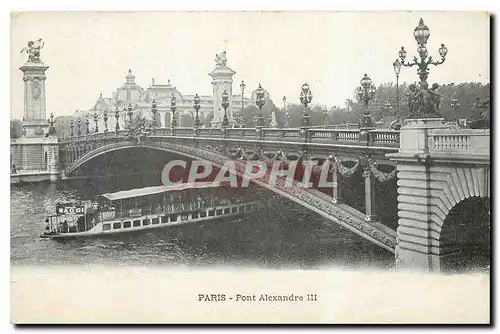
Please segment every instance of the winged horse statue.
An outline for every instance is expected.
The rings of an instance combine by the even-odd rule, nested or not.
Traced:
[[[27,53],[28,55],[28,62],[39,62],[40,60],[40,50],[43,48],[44,44],[43,40],[41,38],[35,41],[30,41],[28,42],[28,46],[23,48],[20,53]]]

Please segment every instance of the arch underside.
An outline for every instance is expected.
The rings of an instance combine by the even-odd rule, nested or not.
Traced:
[[[327,219],[328,222],[332,222],[338,224],[369,241],[378,245],[394,253],[396,242],[396,232],[386,227],[381,228],[381,224],[366,222],[364,214],[344,204],[333,204],[330,197],[318,191],[296,187],[289,187],[279,179],[274,187],[261,179],[255,179],[253,182],[279,195],[289,199],[303,206]],[[229,158],[219,153],[198,148],[171,143],[161,142],[156,142],[147,140],[140,143],[126,142],[111,143],[100,147],[85,154],[66,168],[67,175],[69,175],[78,168],[99,156],[113,151],[131,148],[136,148],[140,147],[160,150],[171,153],[179,154],[192,159],[202,159],[220,169]],[[235,160],[236,174],[241,177],[244,175],[245,167],[243,162]]]
[[[453,248],[449,247],[446,232],[443,233],[445,220],[452,209],[465,200],[476,197],[483,198],[490,198],[490,165],[450,167],[452,166],[432,166],[427,171],[424,165],[407,165],[398,165],[398,206],[399,226],[397,230],[400,243],[400,247],[412,249],[418,252],[439,255],[445,255],[453,251]]]

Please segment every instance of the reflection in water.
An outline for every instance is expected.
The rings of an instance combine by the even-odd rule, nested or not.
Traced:
[[[146,231],[104,238],[58,241],[38,238],[44,227],[44,216],[53,212],[56,202],[72,201],[91,198],[96,195],[95,187],[83,187],[81,182],[13,186],[11,190],[11,264],[21,265],[111,264],[126,265],[172,265],[205,266],[219,265],[234,266],[248,266],[268,268],[316,268],[324,266],[357,267],[371,266],[391,270],[394,262],[393,254],[335,225],[330,226],[322,223],[322,218],[291,202],[270,195],[265,200],[268,206],[261,212],[243,222],[226,223],[220,222],[208,222],[201,225],[190,225]],[[139,186],[131,180],[125,185],[114,180],[100,180],[106,187],[105,191],[129,189]],[[140,186],[152,185],[140,179]],[[99,193],[104,192],[101,186]]]

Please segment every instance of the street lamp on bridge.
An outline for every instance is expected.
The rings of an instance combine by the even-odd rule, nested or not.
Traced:
[[[118,132],[120,128],[119,125],[119,110],[117,106],[115,109],[115,119],[116,117],[115,131]]]
[[[256,96],[256,103],[259,108],[259,114],[257,118],[256,127],[258,128],[265,127],[265,123],[262,114],[262,108],[265,104],[265,93],[263,88],[262,88],[260,82],[259,85],[255,92]]]
[[[393,64],[394,72],[396,75],[396,111],[398,119],[400,117],[399,106],[399,76],[402,64],[401,63],[398,58]]]
[[[324,108],[322,110],[323,114],[325,115],[324,124],[325,127],[328,127],[330,122],[329,121],[329,111],[325,105]]]
[[[49,128],[49,132],[47,133],[51,134],[54,134],[56,131],[54,124],[54,117],[53,113],[51,113],[49,119],[48,117]]]
[[[78,118],[77,123],[78,131],[77,135],[79,136],[77,137],[81,136],[81,120],[82,119]]]
[[[367,129],[374,128],[373,120],[369,110],[369,101],[373,99],[375,95],[376,90],[374,85],[372,84],[372,80],[365,73],[360,82],[361,86],[357,86],[357,92],[359,99],[363,102],[364,108],[364,112],[360,121],[360,128]]]
[[[70,136],[73,137],[74,135],[73,128],[74,130],[74,122],[72,119],[70,122]]]
[[[89,135],[90,133],[89,124],[90,122],[88,116],[86,116],[85,125],[86,123],[86,135]]]
[[[177,122],[175,116],[175,112],[177,108],[176,105],[176,99],[175,95],[172,94],[171,97],[171,107],[170,107],[172,114],[171,127],[177,127]]]
[[[98,133],[99,132],[98,123],[98,115],[96,111],[93,116],[94,117],[94,121],[96,126],[95,133]]]
[[[241,113],[238,119],[239,119],[239,126],[243,128],[242,119],[244,112],[244,93],[246,86],[243,80],[240,85],[240,87],[242,98],[242,102]]]
[[[312,100],[313,96],[309,86],[307,83],[304,83],[301,88],[300,100],[304,107],[302,121],[302,127],[308,127],[310,124],[310,122],[308,110],[308,105]]]
[[[456,95],[456,92],[454,91],[452,96],[450,104],[451,108],[453,108],[455,111],[460,105],[459,101]]]
[[[283,96],[282,100],[283,104],[283,111],[285,115],[284,123],[284,127],[289,127],[289,116],[290,116],[287,110],[286,109],[286,96]]]
[[[392,102],[388,100],[384,104],[384,108],[387,112],[389,115],[393,108],[393,106]]]
[[[221,126],[224,128],[228,127],[229,126],[229,122],[227,114],[227,108],[229,107],[229,103],[228,94],[226,90],[224,90],[224,91],[222,94],[222,102],[221,104],[224,111],[223,121]]]
[[[132,117],[133,113],[132,111],[132,107],[131,103],[129,103],[127,109],[128,107],[128,111],[127,113],[129,117],[129,127],[131,130],[132,126]]]
[[[437,111],[439,104],[439,97],[433,89],[429,89],[427,81],[429,72],[428,66],[431,65],[437,66],[444,63],[448,50],[443,43],[438,50],[441,60],[434,62],[432,56],[428,57],[428,51],[426,47],[427,41],[430,35],[429,29],[424,23],[422,18],[421,18],[418,25],[414,30],[413,35],[418,45],[417,50],[420,60],[414,55],[413,62],[404,62],[407,55],[407,53],[402,45],[399,55],[402,65],[406,67],[418,66],[417,73],[420,80],[420,92],[414,92],[410,98],[413,99],[417,96],[422,96],[422,99],[417,99],[416,103],[411,105],[410,115],[415,118],[426,118],[441,117]]]
[[[153,116],[153,128],[157,127],[156,126],[156,113],[158,112],[157,105],[155,100],[153,100],[152,103],[151,111]]]
[[[201,100],[198,94],[196,94],[193,100],[194,104],[193,106],[195,110],[196,114],[195,115],[194,127],[197,128],[201,126],[201,122],[199,116],[199,110],[201,106]]]
[[[104,126],[105,126],[104,133],[107,133],[108,131],[108,123],[107,125],[108,117],[107,110],[104,110],[103,114]]]

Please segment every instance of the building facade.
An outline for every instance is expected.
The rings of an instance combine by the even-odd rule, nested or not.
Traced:
[[[132,118],[141,117],[152,120],[154,115],[151,111],[153,99],[156,103],[158,111],[155,118],[157,126],[169,127],[171,123],[171,100],[174,95],[176,99],[176,110],[177,126],[181,127],[191,125],[194,118],[195,112],[193,107],[195,94],[184,94],[171,84],[170,80],[166,83],[156,83],[154,77],[149,87],[143,88],[136,83],[133,71],[129,69],[124,82],[109,98],[100,95],[92,107],[87,111],[78,111],[73,115],[83,120],[88,116],[90,131],[96,131],[95,115],[97,115],[97,126],[101,132],[107,126],[108,132],[116,129],[117,122],[120,129],[126,128],[129,122],[128,107],[130,103],[132,110]],[[216,68],[209,74],[212,79],[213,95],[200,95],[200,105],[199,116],[204,126],[220,126],[224,113],[221,103],[222,95],[225,90],[229,95],[229,107],[227,111],[231,126],[237,123],[237,116],[241,111],[243,106],[246,107],[253,103],[249,98],[242,99],[242,94],[233,94],[233,83],[232,76],[236,73],[226,66],[225,51],[216,57]],[[108,116],[105,122],[105,115]],[[239,91],[239,87],[235,88]]]

